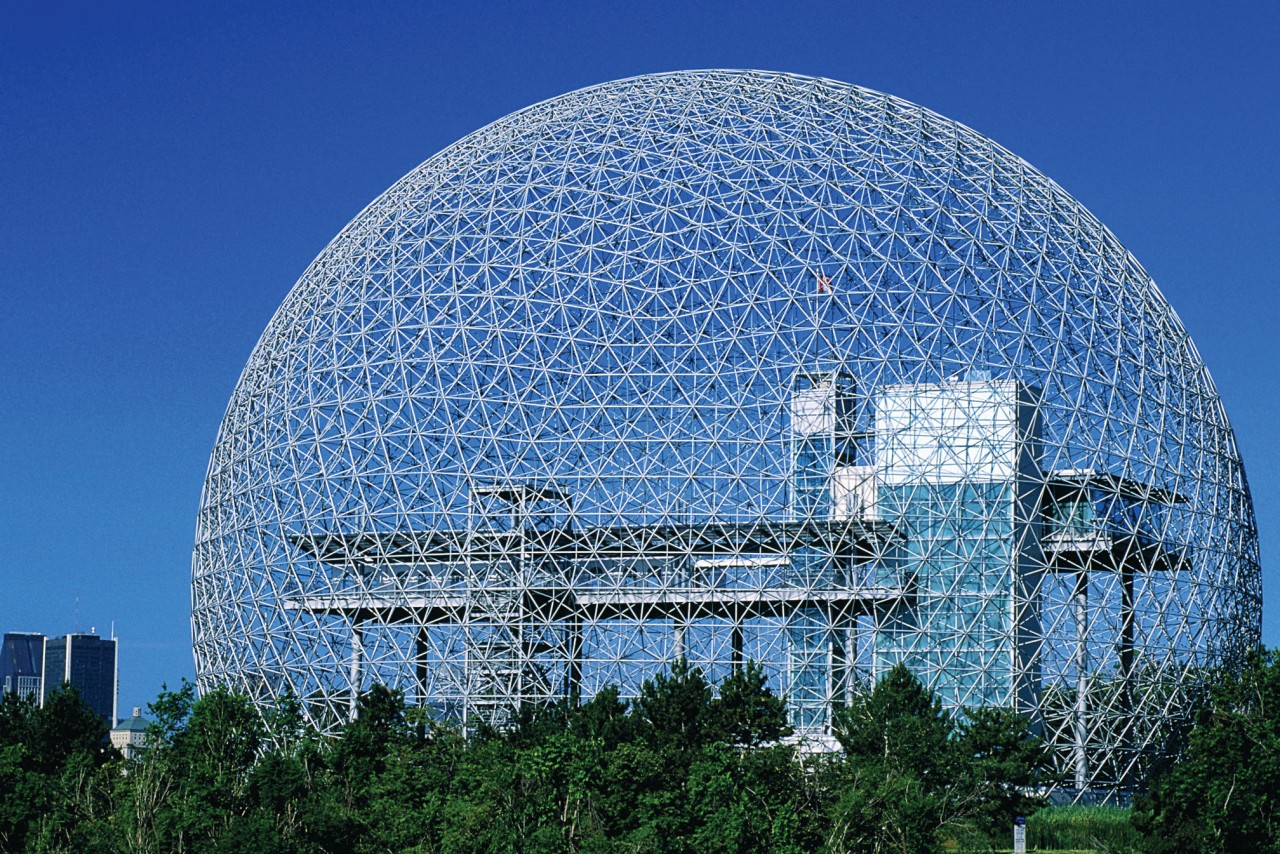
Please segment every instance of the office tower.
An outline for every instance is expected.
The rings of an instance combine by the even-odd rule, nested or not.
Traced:
[[[46,641],[44,649],[42,700],[64,683],[68,683],[77,688],[83,700],[112,726],[117,722],[117,641],[113,638],[102,638],[94,634],[69,634]]]
[[[40,700],[40,688],[43,665],[45,636],[37,633],[5,633],[0,651],[0,689],[5,693],[15,693],[21,696],[30,696]]]

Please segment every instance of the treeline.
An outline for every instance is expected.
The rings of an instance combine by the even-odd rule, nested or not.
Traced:
[[[843,753],[800,754],[790,740],[782,701],[769,691],[762,670],[750,663],[714,688],[699,669],[682,662],[651,680],[628,703],[612,688],[585,702],[524,709],[504,732],[482,731],[469,738],[407,706],[398,692],[378,686],[359,699],[358,715],[337,737],[323,738],[305,726],[298,702],[286,699],[264,719],[244,696],[217,690],[197,699],[190,685],[163,694],[151,706],[150,748],[128,762],[105,744],[106,726],[68,689],[52,694],[43,708],[9,694],[0,703],[0,848],[6,851],[144,852],[607,851],[867,851],[1008,850],[1014,815],[1033,813],[1042,803],[1030,794],[1048,782],[1045,749],[1021,718],[1007,711],[983,708],[955,718],[902,667],[835,715],[834,731]],[[1164,772],[1134,812],[1151,851],[1276,851],[1280,755],[1280,666],[1271,652],[1240,681],[1224,687],[1205,710],[1183,762]]]
[[[130,763],[104,745],[105,727],[69,689],[53,695],[43,709],[9,695],[0,705],[0,846],[9,851],[279,851],[927,851],[950,839],[983,849],[1004,839],[1014,815],[1036,807],[1022,791],[1037,783],[1044,750],[1020,718],[999,710],[980,710],[957,722],[904,668],[893,671],[874,689],[838,714],[836,730],[845,754],[802,756],[791,743],[782,700],[770,692],[761,668],[749,663],[714,689],[700,669],[680,663],[645,684],[631,703],[609,688],[587,702],[523,710],[508,730],[475,733],[470,739],[406,706],[400,693],[378,686],[360,698],[358,715],[337,738],[322,738],[305,726],[298,703],[286,699],[264,721],[245,697],[221,690],[196,699],[190,684],[152,703],[151,747]]]

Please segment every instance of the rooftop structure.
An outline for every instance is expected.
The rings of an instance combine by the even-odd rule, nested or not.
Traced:
[[[365,209],[304,272],[254,349],[229,405],[209,463],[193,557],[193,636],[199,687],[228,685],[266,704],[291,691],[322,730],[341,725],[360,690],[382,681],[458,725],[502,724],[519,703],[588,696],[609,683],[632,695],[644,679],[683,655],[718,679],[748,658],[761,661],[800,733],[824,737],[833,705],[903,661],[954,708],[996,704],[1027,712],[1054,748],[1068,794],[1133,789],[1209,678],[1238,665],[1259,639],[1261,605],[1256,527],[1246,477],[1222,404],[1186,331],[1148,275],[1099,222],[1049,179],[985,137],[916,105],[837,82],[766,72],[702,71],[639,77],[574,92],[504,117],[427,160]]]

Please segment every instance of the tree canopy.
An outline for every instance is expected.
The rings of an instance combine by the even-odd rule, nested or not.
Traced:
[[[1156,776],[1147,795],[1136,798],[1134,822],[1147,839],[1147,849],[1155,854],[1167,852],[1280,852],[1280,650],[1259,650],[1239,677],[1219,680],[1202,709],[1179,760],[1164,767]]]
[[[149,747],[128,762],[105,746],[105,727],[70,691],[51,697],[43,709],[11,697],[0,703],[0,849],[7,851],[266,852],[480,851],[567,852],[932,851],[949,839],[1000,840],[1012,811],[1035,808],[1022,791],[1038,781],[1044,753],[1023,720],[1009,712],[985,711],[955,718],[904,668],[897,668],[836,715],[835,731],[844,753],[802,751],[762,668],[749,661],[715,685],[699,667],[682,660],[645,682],[633,700],[608,687],[582,703],[574,699],[519,710],[509,727],[465,733],[408,705],[400,691],[378,685],[359,698],[357,712],[338,738],[322,738],[304,724],[302,700],[288,696],[264,715],[244,696],[218,689],[198,697],[190,684],[162,693],[150,707]]]

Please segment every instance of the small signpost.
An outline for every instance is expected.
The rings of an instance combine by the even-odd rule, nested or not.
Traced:
[[[1026,835],[1026,818],[1023,816],[1016,816],[1014,823],[1013,850],[1015,854],[1026,854],[1027,850]]]

